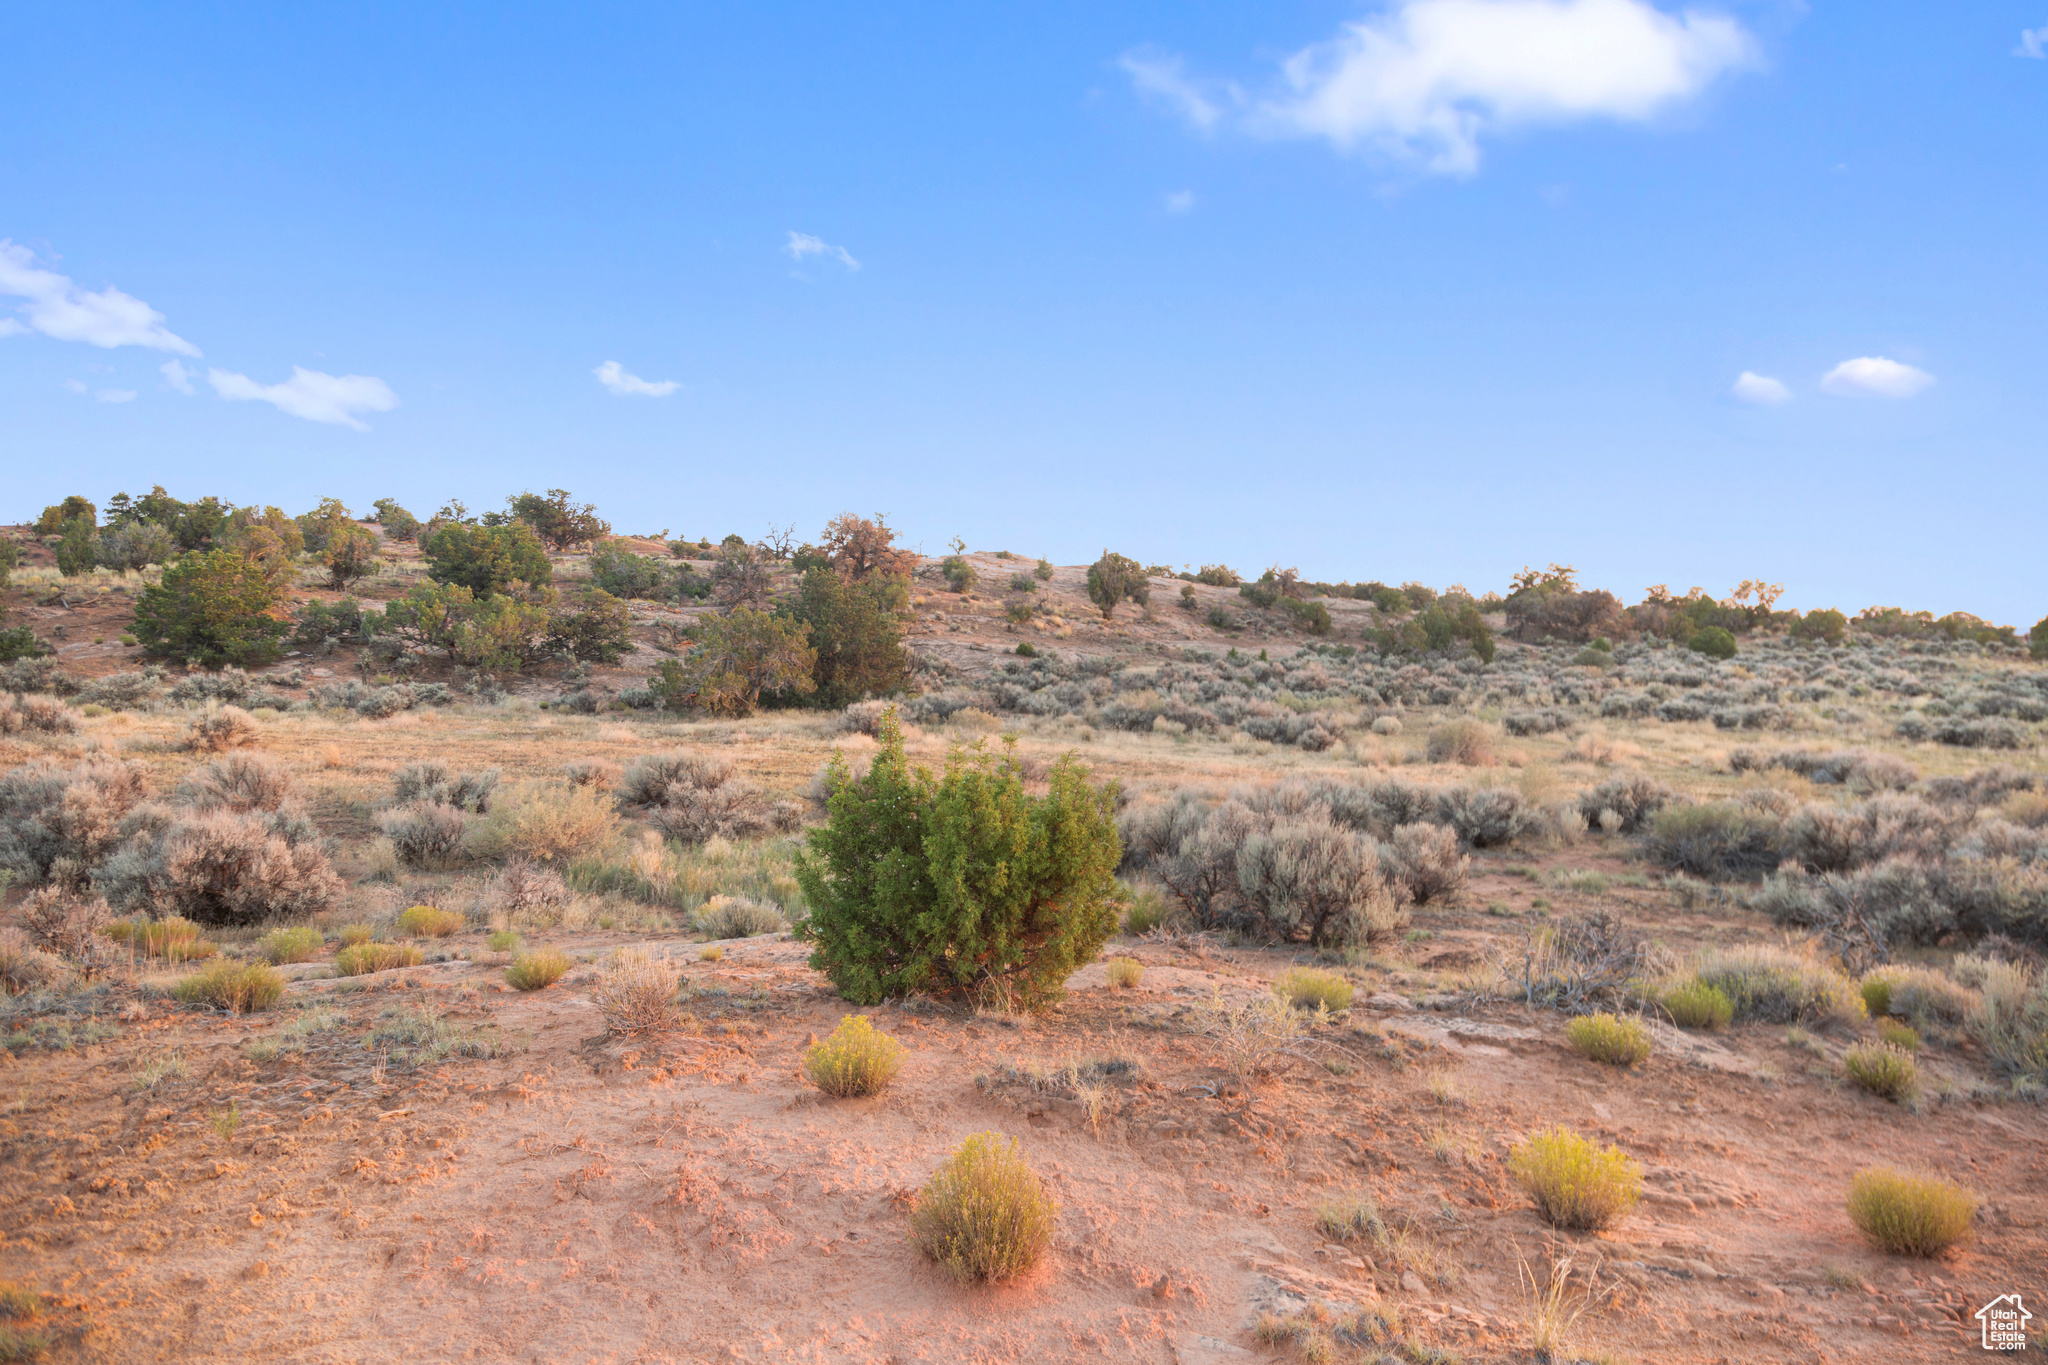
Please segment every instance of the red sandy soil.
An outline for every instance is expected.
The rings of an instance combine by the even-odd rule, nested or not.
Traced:
[[[341,1008],[349,1023],[272,1062],[248,1061],[242,1045],[280,1030],[292,1011],[237,1020],[138,998],[117,1042],[0,1060],[0,1275],[55,1295],[56,1361],[954,1362],[1123,1360],[1187,1364],[1300,1359],[1296,1347],[1260,1345],[1249,1331],[1260,1312],[1397,1305],[1412,1339],[1472,1362],[1531,1360],[1517,1263],[1599,1271],[1600,1303],[1580,1321],[1576,1350],[1652,1362],[1938,1360],[1978,1355],[1972,1312],[1996,1295],[2044,1284],[2048,1134],[2038,1107],[1958,1101],[1916,1115],[1808,1074],[1816,1059],[1761,1026],[1703,1038],[1664,1030],[1652,1060],[1628,1073],[1593,1065],[1562,1047],[1555,1013],[1374,994],[1333,1030],[1335,1070],[1308,1065],[1246,1089],[1185,1024],[1211,997],[1259,991],[1287,962],[1279,953],[1142,945],[1140,987],[1112,991],[1099,964],[1079,972],[1063,1006],[1023,1022],[945,1007],[874,1012],[911,1050],[899,1082],[869,1101],[824,1100],[800,1080],[800,1051],[848,1011],[787,939],[753,939],[690,969],[689,1026],[662,1038],[607,1037],[581,969],[546,992],[510,994],[487,955],[344,983],[300,967],[289,1001]],[[921,1258],[906,1234],[912,1194],[962,1138],[989,1129],[1015,1135],[1061,1204],[1055,1252],[1025,1281],[998,1288],[962,1286]],[[1541,1222],[1503,1169],[1506,1144],[1555,1121],[1619,1142],[1647,1166],[1649,1198],[1606,1234],[1558,1235]],[[1974,1242],[1938,1262],[1893,1260],[1864,1249],[1841,1208],[1850,1173],[1874,1161],[1960,1173],[1989,1197]],[[384,1067],[360,1040],[384,1013],[422,1004],[523,1046],[504,1058]],[[1320,1204],[1364,1192],[1460,1268],[1441,1283],[1401,1274],[1383,1251],[1326,1243],[1312,1225]],[[1002,1067],[1109,1056],[1139,1062],[1092,1124],[1078,1103],[1003,1079]],[[178,1051],[188,1074],[134,1090],[138,1059]],[[625,939],[592,933],[557,940],[586,953]],[[1458,1094],[1440,1104],[1428,1080],[1442,1073]],[[1430,1154],[1437,1128],[1462,1150]]]

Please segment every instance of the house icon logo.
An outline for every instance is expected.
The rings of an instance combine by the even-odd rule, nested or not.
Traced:
[[[1982,1347],[1988,1351],[2017,1352],[2026,1350],[2028,1342],[2026,1324],[2033,1315],[2024,1308],[2020,1294],[2000,1295],[1973,1315],[1982,1323]]]

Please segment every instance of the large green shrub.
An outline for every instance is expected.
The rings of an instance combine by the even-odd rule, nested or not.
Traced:
[[[533,528],[521,522],[497,526],[474,526],[459,521],[447,523],[420,539],[420,548],[429,565],[429,575],[438,583],[463,586],[479,598],[502,592],[516,581],[536,588],[552,582],[552,565]]]
[[[55,549],[55,556],[59,572],[68,577],[90,572],[97,562],[96,535],[93,525],[83,518],[75,518],[64,523],[61,538]]]
[[[2030,656],[2037,660],[2048,659],[2048,617],[2045,617],[2030,628],[2027,638]]]
[[[1130,558],[1105,550],[1100,559],[1088,569],[1087,588],[1089,597],[1101,610],[1106,619],[1111,617],[1116,606],[1127,599],[1144,606],[1149,597],[1149,583],[1142,566]]]
[[[550,605],[546,644],[548,651],[586,662],[614,663],[633,650],[630,610],[624,602],[599,588],[591,587],[572,599]]]
[[[546,642],[549,625],[548,602],[528,595],[503,592],[482,598],[461,584],[418,584],[404,597],[392,601],[381,615],[366,613],[366,626],[376,634],[421,651],[444,652],[452,662],[486,669],[514,669],[541,660],[549,652]]]
[[[666,600],[676,595],[676,573],[661,560],[633,553],[614,544],[608,544],[593,551],[587,560],[593,581],[605,591],[617,597],[656,600]]]
[[[706,617],[700,624],[693,649],[681,660],[663,660],[649,687],[669,710],[700,709],[719,715],[746,716],[760,703],[763,692],[793,695],[808,693],[817,687],[811,676],[818,652],[805,642],[805,628],[800,622],[741,606],[727,615]]]
[[[598,540],[611,533],[611,525],[597,515],[594,504],[574,504],[570,493],[562,489],[551,489],[543,496],[525,492],[507,499],[511,516],[530,527],[541,539],[558,552]]]
[[[261,564],[232,549],[188,554],[165,570],[162,580],[142,593],[136,606],[133,633],[146,652],[159,658],[194,659],[211,668],[229,664],[246,667],[271,662],[280,654],[280,641],[292,628],[280,611],[286,588]]]
[[[1736,640],[1731,632],[1719,626],[1707,626],[1694,633],[1688,643],[1688,648],[1713,658],[1723,660],[1734,657],[1737,652]]]
[[[1833,609],[1818,609],[1806,613],[1792,623],[1789,632],[1792,638],[1831,645],[1842,644],[1849,620],[1844,613]]]
[[[35,526],[37,536],[61,535],[69,523],[82,520],[89,530],[96,528],[98,511],[95,505],[81,495],[70,495],[59,504],[46,507],[42,512]]]
[[[776,612],[804,625],[815,654],[811,675],[813,687],[782,690],[773,700],[786,705],[805,700],[820,707],[839,708],[865,697],[883,696],[903,690],[909,683],[909,661],[901,645],[902,631],[895,607],[902,590],[900,578],[875,572],[860,580],[850,580],[833,568],[813,568],[804,574],[796,600]]]
[[[379,541],[375,533],[351,521],[327,529],[325,546],[321,554],[321,562],[328,570],[331,588],[344,592],[351,583],[374,574],[382,562],[379,552]]]
[[[1113,817],[1114,785],[1095,786],[1071,754],[1052,765],[1047,796],[1029,796],[1015,753],[955,749],[940,775],[908,764],[900,724],[892,708],[884,714],[881,745],[867,774],[855,780],[839,756],[832,761],[828,824],[814,831],[795,871],[813,912],[799,932],[814,945],[810,961],[845,997],[864,1005],[914,992],[969,991],[1032,1006],[1059,997],[1071,973],[1092,960],[1117,927],[1122,906],[1114,873],[1122,852]]]
[[[420,523],[416,516],[400,505],[394,498],[380,498],[373,505],[375,515],[372,519],[382,526],[385,536],[394,541],[408,542],[416,540],[420,529]]]

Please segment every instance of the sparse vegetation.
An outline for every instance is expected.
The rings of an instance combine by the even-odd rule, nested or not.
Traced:
[[[1694,978],[1667,989],[1661,997],[1661,1002],[1674,1023],[1682,1028],[1694,1030],[1714,1030],[1727,1027],[1732,1021],[1734,1012],[1733,1003],[1725,991]]]
[[[1846,1200],[1849,1217],[1870,1243],[1888,1254],[1935,1257],[1967,1237],[1980,1201],[1968,1188],[1940,1177],[1910,1174],[1886,1167],[1869,1167],[1858,1172],[1851,1181]]]
[[[644,948],[632,947],[616,950],[601,967],[591,993],[609,1032],[623,1034],[659,1032],[674,1027],[677,1021],[676,1002],[682,972],[675,963]]]
[[[296,926],[272,931],[266,936],[264,948],[269,960],[274,964],[298,963],[308,961],[319,955],[324,945],[322,936],[318,930],[308,926]]]
[[[505,974],[505,980],[517,990],[528,991],[544,989],[552,985],[571,970],[574,964],[566,954],[555,948],[543,948],[517,955]]]
[[[806,1049],[803,1061],[805,1074],[820,1091],[836,1097],[862,1097],[877,1093],[899,1074],[905,1050],[895,1039],[875,1028],[867,1015],[849,1015],[843,1018],[830,1036]]]
[[[1143,974],[1143,965],[1135,959],[1128,957],[1112,957],[1105,962],[1105,974],[1109,984],[1116,988],[1133,989],[1140,984]]]
[[[397,919],[397,926],[401,931],[414,937],[446,937],[460,930],[466,922],[463,915],[431,905],[415,905],[400,913]]]
[[[273,967],[258,963],[242,963],[222,958],[173,986],[173,996],[186,1003],[213,1005],[239,1015],[273,1007],[284,993],[284,979]]]
[[[1639,1019],[1604,1013],[1597,1013],[1573,1018],[1565,1027],[1566,1038],[1574,1049],[1589,1059],[1620,1067],[1634,1066],[1648,1057],[1653,1047],[1649,1031]]]
[[[911,1217],[912,1233],[921,1250],[962,1281],[1001,1282],[1031,1270],[1051,1244],[1057,1205],[1019,1151],[1016,1141],[991,1132],[968,1138],[941,1167],[918,1195]]]
[[[383,942],[367,941],[342,947],[336,955],[336,972],[345,978],[418,965],[423,959],[423,952],[415,945]]]
[[[1886,1041],[1854,1045],[1845,1052],[1842,1062],[1844,1073],[1862,1089],[1895,1103],[1910,1102],[1919,1094],[1919,1077],[1917,1064],[1911,1052]]]
[[[1534,1134],[1511,1150],[1508,1168],[1536,1204],[1543,1217],[1557,1227],[1578,1230],[1604,1229],[1631,1212],[1641,1198],[1642,1176],[1641,1166],[1615,1146],[1602,1147],[1596,1142],[1560,1125]]]
[[[1333,972],[1317,968],[1295,967],[1283,974],[1274,982],[1274,991],[1291,1005],[1334,1012],[1349,1009],[1353,996],[1353,986],[1348,980]]]

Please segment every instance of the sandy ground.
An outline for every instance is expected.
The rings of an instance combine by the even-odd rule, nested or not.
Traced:
[[[911,1052],[898,1084],[870,1101],[827,1101],[800,1081],[800,1051],[846,1012],[787,939],[732,944],[721,963],[692,963],[688,1030],[659,1038],[608,1037],[586,991],[589,967],[532,996],[501,990],[490,955],[345,983],[306,972],[283,1012],[241,1020],[138,1003],[125,1042],[0,1062],[0,1160],[7,1169],[0,1276],[56,1291],[70,1316],[58,1360],[1013,1361],[1088,1359],[1199,1363],[1299,1358],[1250,1334],[1259,1313],[1396,1306],[1407,1344],[1478,1361],[1531,1359],[1519,1270],[1566,1258],[1601,1291],[1577,1332],[1578,1350],[1645,1362],[1932,1360],[1977,1352],[1970,1312],[1999,1293],[2034,1290],[2048,1265],[2048,1130],[2037,1107],[1963,1101],[1912,1115],[1814,1073],[1834,1074],[1771,1028],[1700,1037],[1664,1032],[1654,1059],[1631,1073],[1596,1066],[1562,1047],[1555,1016],[1508,1007],[1420,1008],[1389,982],[1329,1031],[1329,1064],[1238,1087],[1187,1024],[1205,1004],[1257,990],[1288,960],[1276,953],[1136,947],[1147,973],[1137,990],[1113,990],[1091,965],[1056,1011],[1027,1021],[945,1008],[875,1012]],[[1055,1253],[1027,1281],[999,1288],[960,1286],[920,1257],[906,1235],[912,1194],[959,1140],[987,1129],[1015,1135],[1062,1205]],[[1650,1195],[1609,1233],[1561,1236],[1540,1221],[1502,1167],[1508,1143],[1560,1120],[1621,1144],[1646,1164]],[[1840,1206],[1850,1172],[1874,1161],[1959,1172],[1990,1197],[1974,1244],[1938,1262],[1894,1261],[1863,1249]],[[360,1041],[386,1015],[420,1006],[504,1040],[511,1055],[408,1067]],[[1382,1249],[1327,1243],[1312,1226],[1318,1206],[1365,1192],[1415,1241],[1406,1269]],[[1094,1115],[1003,1070],[1108,1056],[1138,1063]],[[303,1052],[255,1063],[242,1051],[315,1003],[347,1015]],[[175,1053],[187,1072],[138,1089],[140,1062]],[[561,939],[587,953],[619,935]]]

